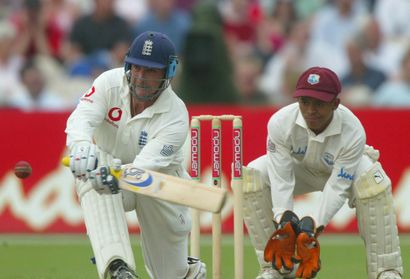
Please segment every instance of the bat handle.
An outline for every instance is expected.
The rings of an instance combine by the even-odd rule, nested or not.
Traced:
[[[110,166],[110,172],[115,178],[120,179],[121,171],[121,167],[119,166],[120,167],[112,168]],[[61,161],[64,166],[69,167],[70,165],[70,158],[67,156],[66,156],[62,158],[62,161]],[[98,159],[96,162],[96,167],[98,163]]]

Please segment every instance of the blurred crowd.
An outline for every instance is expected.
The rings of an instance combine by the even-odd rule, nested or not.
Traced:
[[[213,103],[282,106],[293,102],[292,93],[298,76],[309,66],[325,66],[335,71],[342,81],[343,91],[341,95],[342,102],[351,107],[410,107],[410,0],[122,0],[0,0],[0,107],[10,107],[26,110],[71,110],[99,74],[114,67],[122,67],[127,50],[134,37],[146,30],[158,31],[167,34],[175,44],[179,57],[178,73],[173,82],[174,89],[187,104],[206,104]]]

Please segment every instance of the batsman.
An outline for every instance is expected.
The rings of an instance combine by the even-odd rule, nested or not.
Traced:
[[[328,68],[312,67],[303,72],[299,78],[294,93],[297,102],[278,110],[268,121],[267,153],[251,162],[244,170],[244,219],[261,268],[257,279],[296,278],[314,278],[321,268],[319,235],[348,199],[350,206],[355,208],[358,222],[359,232],[365,244],[367,259],[367,273],[369,279],[398,279],[403,277],[403,268],[395,212],[393,203],[391,181],[378,161],[379,152],[366,144],[365,130],[357,117],[347,108],[340,104],[339,94],[341,90],[340,82],[336,74]],[[298,216],[293,212],[294,196],[317,191],[322,193],[315,212],[301,213],[305,216]]]
[[[118,169],[122,164],[132,164],[136,167],[184,178],[190,178],[184,167],[182,147],[187,138],[189,126],[188,112],[185,105],[172,89],[171,82],[176,73],[177,61],[175,46],[165,34],[147,31],[135,38],[125,58],[125,66],[103,72],[94,82],[91,88],[82,98],[67,122],[67,144],[70,150],[70,168],[76,180],[76,189],[80,201],[88,236],[91,242],[99,278],[124,279],[137,279],[136,266],[130,240],[124,211],[135,211],[140,225],[142,248],[146,270],[151,279],[204,279],[206,275],[205,265],[196,258],[188,257],[188,237],[191,227],[191,221],[188,208],[125,190],[118,191],[118,181],[109,173],[109,168]]]

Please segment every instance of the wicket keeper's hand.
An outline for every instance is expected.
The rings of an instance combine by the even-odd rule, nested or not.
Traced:
[[[90,181],[94,189],[101,194],[116,194],[119,192],[118,179],[110,173],[110,168],[106,166],[101,166],[96,169],[92,171],[91,172],[89,178]]]
[[[294,264],[292,260],[295,250],[296,238],[297,232],[294,230],[297,226],[298,218],[293,212],[289,211],[285,211],[283,215],[276,231],[272,235],[268,241],[265,248],[264,253],[264,258],[266,262],[271,262],[273,268],[281,272],[284,270],[289,271],[293,270]]]
[[[304,217],[301,221],[301,231],[297,237],[296,243],[297,245],[296,252],[295,261],[299,262],[299,266],[296,272],[296,278],[302,278],[307,279],[314,278],[319,271],[321,266],[320,257],[320,245],[317,239],[317,234],[315,234],[315,231],[313,219],[307,221],[309,222],[304,222],[304,219],[310,217]],[[313,221],[313,227],[306,230],[303,228],[303,224],[312,223]]]

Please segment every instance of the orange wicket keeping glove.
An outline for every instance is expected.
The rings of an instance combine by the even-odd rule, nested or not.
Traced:
[[[292,261],[295,251],[296,238],[297,232],[294,231],[297,226],[298,218],[292,211],[286,211],[282,216],[278,229],[274,232],[268,241],[265,248],[264,253],[264,261],[272,263],[273,268],[279,271],[283,268],[284,269],[289,271],[293,269],[294,265]]]
[[[306,279],[314,278],[319,271],[321,266],[320,255],[320,245],[317,239],[317,234],[314,233],[315,227],[313,219],[309,217],[305,217],[301,219],[300,225],[301,231],[297,237],[296,242],[297,247],[296,250],[296,255],[294,260],[300,263],[296,273],[296,277]],[[313,226],[307,230],[302,227],[307,223],[309,223],[309,228],[311,224]],[[307,219],[304,218],[309,218],[308,222],[303,222]]]

